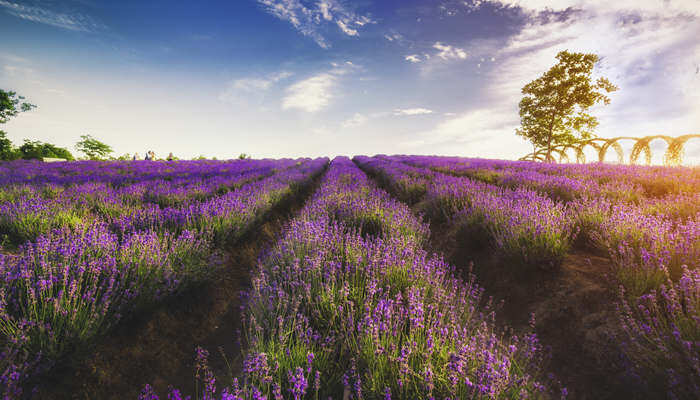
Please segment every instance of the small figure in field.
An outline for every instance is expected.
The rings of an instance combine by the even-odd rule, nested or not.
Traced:
[[[172,161],[174,160],[174,156],[172,152],[170,152],[167,158],[167,161]]]
[[[134,153],[132,160],[134,161],[138,160],[139,156],[138,153]]]
[[[145,160],[147,160],[151,161],[155,160],[155,153],[152,151],[147,151],[146,154]]]

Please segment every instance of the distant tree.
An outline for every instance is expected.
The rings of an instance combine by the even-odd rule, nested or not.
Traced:
[[[77,142],[76,149],[84,154],[88,159],[93,160],[103,160],[107,158],[114,150],[108,145],[94,138],[90,135],[81,135],[81,141]]]
[[[26,159],[41,159],[45,157],[50,158],[62,158],[70,161],[74,160],[73,155],[67,149],[59,147],[49,143],[44,143],[40,141],[32,141],[25,139],[23,144],[18,150],[21,158]]]
[[[20,158],[20,155],[18,151],[14,146],[11,140],[6,136],[6,132],[0,130],[0,160],[12,160]]]
[[[251,157],[250,155],[245,153],[241,153],[238,157],[238,159],[242,159],[240,160],[246,159],[250,159]]]
[[[556,55],[557,63],[540,77],[524,86],[521,91],[525,95],[519,104],[521,123],[521,127],[516,130],[516,134],[532,142],[535,148],[546,150],[546,160],[552,161],[552,148],[557,145],[573,143],[580,140],[591,138],[594,130],[598,125],[598,119],[586,112],[594,104],[600,103],[609,104],[610,100],[605,94],[619,89],[605,78],[599,78],[594,84],[591,77],[594,66],[600,60],[596,54],[574,53],[562,51]]]
[[[203,155],[199,155],[193,158],[191,159],[194,160],[206,160],[206,157]]]
[[[130,153],[126,153],[116,157],[110,157],[108,158],[112,160],[125,161],[129,161],[133,159],[134,155],[131,155]]]
[[[26,112],[36,107],[35,105],[22,101],[26,98],[19,96],[13,91],[6,91],[0,88],[0,125],[8,122],[10,118],[17,116],[21,112]],[[20,158],[20,154],[4,131],[0,130],[0,160],[11,160]]]

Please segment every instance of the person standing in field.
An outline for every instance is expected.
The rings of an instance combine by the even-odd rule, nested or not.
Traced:
[[[174,156],[172,152],[170,152],[167,158],[167,161],[172,161],[174,160]]]
[[[132,160],[134,161],[138,160],[139,156],[138,153],[134,153]]]

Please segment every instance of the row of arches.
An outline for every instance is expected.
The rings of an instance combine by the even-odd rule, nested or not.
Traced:
[[[643,156],[645,165],[651,165],[652,154],[650,143],[660,138],[666,142],[667,148],[663,158],[664,165],[671,166],[681,165],[683,160],[684,146],[690,139],[700,139],[700,134],[690,134],[676,137],[664,135],[658,135],[639,137],[595,138],[581,141],[573,144],[557,145],[552,148],[552,157],[557,156],[560,162],[572,162],[567,151],[574,151],[577,163],[586,163],[586,157],[583,151],[588,147],[593,148],[597,154],[599,163],[604,161],[608,151],[612,149],[616,154],[618,163],[624,163],[624,151],[619,141],[630,140],[634,141],[629,157],[629,164],[639,164],[640,156]],[[542,149],[522,157],[521,160],[544,161],[547,157],[547,149]],[[555,158],[549,161],[556,161]]]

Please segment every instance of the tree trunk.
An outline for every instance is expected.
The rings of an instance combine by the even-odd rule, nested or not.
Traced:
[[[554,121],[556,116],[556,112],[553,112],[552,115],[549,128],[548,136],[547,149],[546,158],[546,162],[551,162],[552,160],[551,152],[552,152],[553,130]]]

